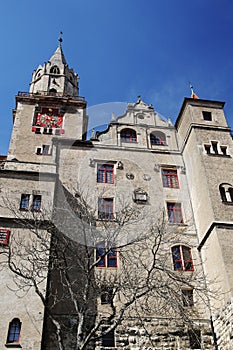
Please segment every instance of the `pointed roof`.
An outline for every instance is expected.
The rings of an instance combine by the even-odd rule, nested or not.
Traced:
[[[51,57],[49,61],[52,62],[62,62],[62,64],[67,65],[67,63],[62,49],[61,44],[59,44],[56,50]]]

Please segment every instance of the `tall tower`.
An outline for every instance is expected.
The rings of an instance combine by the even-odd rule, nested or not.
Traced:
[[[232,272],[233,260],[232,248],[233,244],[233,179],[232,166],[233,146],[231,134],[223,110],[224,102],[211,101],[194,98],[185,98],[179,115],[176,124],[180,141],[180,145],[186,167],[191,199],[199,241],[199,250],[201,254],[205,271],[211,291],[215,294],[215,298],[210,296],[213,318],[219,344],[225,349],[230,349],[233,345],[232,339],[233,331],[231,326],[233,319],[231,312],[233,292],[233,276]]]
[[[87,127],[86,100],[78,95],[78,76],[67,65],[60,42],[50,60],[33,72],[30,88],[30,92],[19,92],[16,98],[16,107],[12,114],[14,122],[8,155],[1,164],[0,179],[0,228],[1,240],[0,244],[1,284],[0,288],[2,297],[0,326],[2,330],[0,338],[0,348],[7,347],[40,350],[43,330],[44,306],[37,294],[30,288],[25,292],[27,288],[22,293],[22,288],[15,287],[13,274],[5,263],[6,259],[6,254],[11,247],[19,247],[16,255],[20,256],[21,267],[26,266],[32,275],[36,269],[31,265],[32,260],[28,251],[26,255],[22,253],[31,237],[35,237],[29,224],[30,220],[42,223],[42,227],[33,227],[46,237],[46,230],[43,226],[44,221],[49,220],[53,201],[56,173],[56,167],[51,147],[53,138],[68,138],[72,141],[85,139]],[[47,276],[46,265],[40,278],[40,284],[43,296],[46,290]],[[47,235],[44,242],[50,242]],[[19,345],[19,333],[22,337]],[[34,254],[37,249],[33,249]]]
[[[62,137],[83,140],[86,136],[88,118],[86,114],[86,100],[78,95],[78,76],[73,70],[69,68],[64,56],[61,44],[61,38],[60,42],[56,50],[51,57],[49,61],[45,62],[43,66],[40,65],[33,73],[29,92],[19,92],[16,98],[16,108],[13,113],[14,126],[11,139],[8,156],[8,160],[17,159],[17,161],[26,161],[41,162],[41,155],[51,155],[51,139],[54,137]],[[51,162],[48,156],[46,162]]]

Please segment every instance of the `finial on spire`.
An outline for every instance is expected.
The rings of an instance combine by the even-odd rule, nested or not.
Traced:
[[[59,40],[60,44],[59,43],[60,47],[63,40],[62,37],[63,33],[64,32],[60,31],[60,35],[58,39],[58,42]]]
[[[194,92],[193,86],[190,81],[189,83],[191,91],[191,98],[195,99],[199,99],[199,98]]]

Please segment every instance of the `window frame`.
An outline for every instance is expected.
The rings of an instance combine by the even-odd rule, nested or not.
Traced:
[[[163,187],[168,188],[172,188],[179,189],[180,187],[179,182],[177,169],[173,168],[162,168],[162,177]],[[174,183],[175,181],[175,185],[173,185]]]
[[[167,144],[166,140],[166,136],[163,132],[157,131],[158,132],[154,131],[156,132],[151,132],[150,135],[150,142],[151,146],[156,145],[162,146],[166,146]]]
[[[115,347],[115,331],[114,329],[112,330],[106,334],[102,334],[101,340],[102,346],[102,347],[113,348]],[[102,331],[104,332],[104,331],[108,329],[108,327],[103,327]]]
[[[222,201],[222,203],[227,204],[233,204],[233,186],[231,184],[227,183],[223,183],[219,185],[219,190]]]
[[[113,292],[113,288],[112,288],[106,287],[108,288],[104,288],[101,292],[100,298],[101,302],[101,305],[108,305],[112,303],[114,297]]]
[[[212,113],[209,111],[202,111],[203,120],[208,121],[212,121]]]
[[[42,196],[39,194],[34,194],[32,200],[32,204],[31,209],[33,212],[37,212],[41,211],[42,200]],[[38,204],[39,202],[39,206]]]
[[[11,231],[9,229],[1,228],[0,229],[0,246],[7,246],[9,244],[9,240]]]
[[[120,138],[121,142],[132,143],[136,143],[137,141],[137,134],[135,130],[130,128],[125,128],[120,131]]]
[[[177,202],[167,202],[167,210],[168,220],[170,224],[184,224],[184,221],[183,216],[181,203]],[[179,212],[179,216],[178,214]]]
[[[21,326],[22,324],[18,318],[14,318],[9,324],[7,338],[7,344],[19,344],[21,330]]]
[[[174,271],[193,272],[194,270],[194,265],[191,248],[185,245],[180,244],[171,247],[172,255],[173,267]],[[189,258],[185,257],[185,253],[187,253],[188,251]],[[179,256],[177,253],[177,249],[179,249]],[[175,251],[176,248],[176,253]]]
[[[95,253],[96,263],[97,261],[96,266],[96,267],[101,268],[118,268],[118,255],[117,248],[112,247],[112,245],[111,243],[106,241],[102,241],[96,245]],[[98,259],[101,258],[99,261],[98,261]],[[113,264],[111,263],[114,262]]]
[[[20,208],[21,211],[27,211],[29,210],[30,200],[30,194],[26,193],[22,193],[21,195]]]
[[[105,163],[103,164],[97,164],[97,183],[112,184],[114,184],[114,166],[113,164]]]
[[[181,290],[182,294],[182,298],[183,306],[189,308],[193,307],[194,306],[194,302],[193,289],[187,288],[185,288]]]
[[[98,220],[113,220],[114,218],[114,199],[112,198],[107,198],[99,197],[98,200]],[[103,209],[105,210],[102,210]]]

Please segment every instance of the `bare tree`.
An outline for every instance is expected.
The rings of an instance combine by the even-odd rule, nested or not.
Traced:
[[[145,320],[152,316],[177,321],[179,329],[194,329],[194,320],[206,317],[204,308],[208,305],[207,293],[202,270],[196,257],[195,259],[195,269],[187,265],[180,271],[174,267],[171,251],[171,247],[180,242],[185,246],[186,241],[184,228],[168,225],[165,213],[161,211],[155,220],[145,205],[125,205],[114,217],[98,214],[77,190],[75,196],[61,186],[61,190],[65,195],[68,208],[61,204],[61,197],[59,193],[51,220],[45,211],[21,214],[8,200],[4,203],[13,211],[15,220],[18,224],[18,230],[14,230],[9,245],[1,254],[5,255],[4,264],[13,272],[15,279],[16,293],[25,293],[33,287],[45,307],[45,324],[42,345],[42,349],[72,349],[79,350],[90,349],[124,323],[125,319],[133,319],[144,328],[151,345],[155,347],[155,341],[146,325]],[[195,290],[196,300],[203,307],[197,308],[189,308],[192,302],[181,290]],[[26,241],[19,232],[23,228],[27,233]],[[193,264],[187,258],[184,264]],[[76,220],[70,219],[75,216]],[[47,284],[45,292],[45,281]]]

